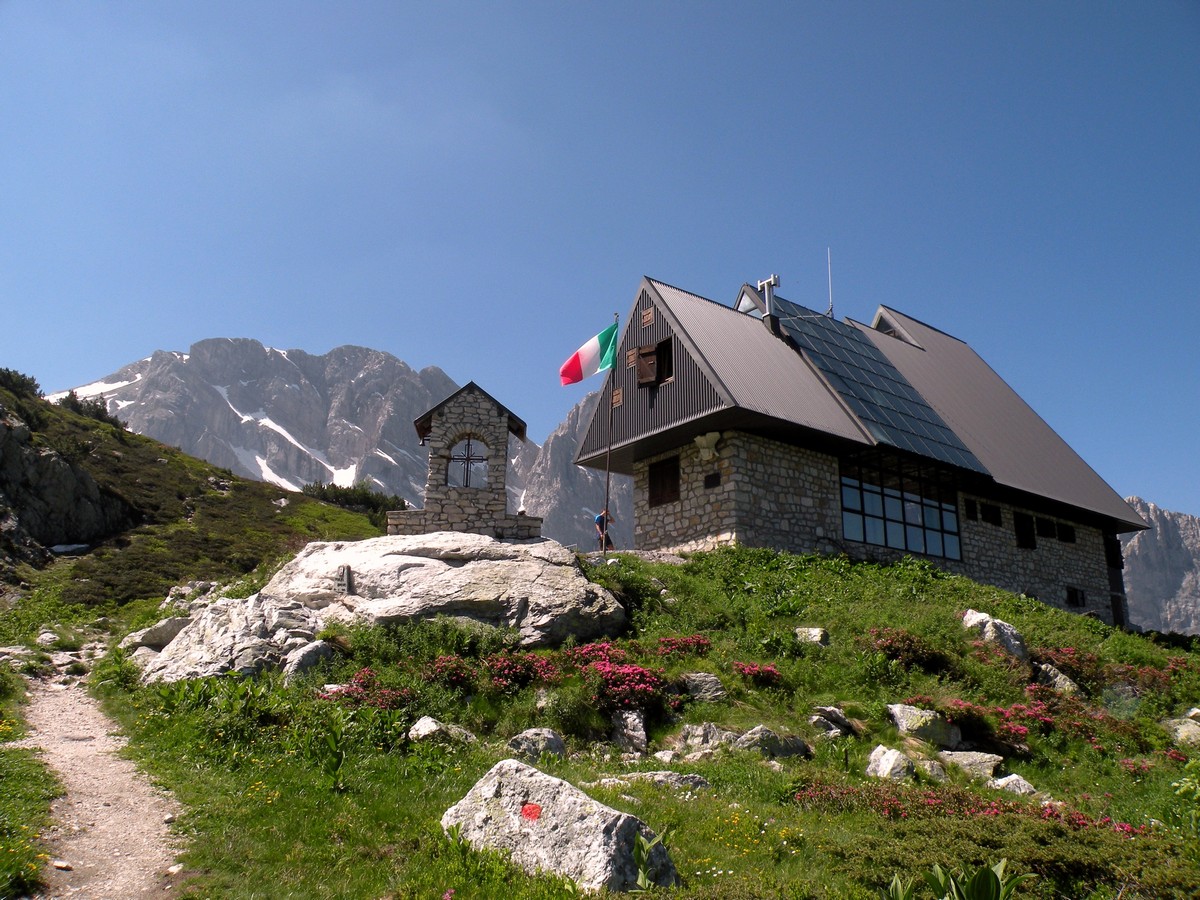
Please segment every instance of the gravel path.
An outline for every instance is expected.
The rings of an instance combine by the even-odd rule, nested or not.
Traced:
[[[154,788],[132,763],[116,754],[125,743],[95,702],[79,684],[32,682],[30,703],[24,712],[31,734],[13,746],[41,748],[43,761],[57,773],[66,793],[52,804],[53,825],[41,835],[55,864],[45,874],[46,890],[37,897],[88,900],[129,900],[172,896],[178,870],[168,872],[176,859],[168,824],[178,812],[172,800]]]

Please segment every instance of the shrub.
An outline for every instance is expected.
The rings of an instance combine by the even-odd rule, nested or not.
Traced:
[[[620,664],[601,659],[587,665],[582,671],[586,682],[592,688],[592,699],[598,709],[607,714],[620,710],[635,710],[652,711],[664,703],[664,682],[661,674],[634,664]]]
[[[771,687],[778,686],[782,681],[782,674],[773,664],[748,663],[735,661],[731,664],[734,671],[744,679],[760,687]]]

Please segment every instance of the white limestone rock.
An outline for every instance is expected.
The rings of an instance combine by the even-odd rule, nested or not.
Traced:
[[[809,719],[810,723],[833,736],[852,736],[858,734],[858,729],[841,708],[830,706],[815,706],[814,711],[815,715]]]
[[[254,674],[267,668],[281,668],[287,655],[295,649],[314,640],[320,624],[317,614],[297,602],[254,595],[244,599],[223,598],[201,609],[154,658],[147,660],[142,677],[146,682],[205,677],[232,671],[241,674]]]
[[[1035,679],[1038,684],[1048,686],[1060,693],[1067,695],[1075,695],[1081,693],[1078,684],[1051,664],[1036,664],[1035,669]]]
[[[644,714],[638,710],[618,710],[613,715],[612,719],[613,729],[611,735],[612,742],[625,753],[644,754],[648,748],[648,740],[646,730]]]
[[[617,787],[643,781],[648,781],[658,786],[670,788],[679,791],[695,791],[707,789],[711,786],[707,780],[698,774],[688,773],[678,773],[671,771],[650,771],[648,772],[634,772],[600,779],[596,784],[605,787]]]
[[[829,645],[829,635],[825,628],[817,627],[797,627],[794,632],[797,639],[800,643],[813,644],[824,647]]]
[[[1200,721],[1191,718],[1168,719],[1163,724],[1171,733],[1176,744],[1191,747],[1200,747]]]
[[[655,841],[655,834],[637,818],[603,805],[569,783],[513,759],[499,761],[459,802],[447,810],[440,822],[446,832],[458,826],[460,836],[476,849],[490,848],[507,852],[514,863],[530,873],[540,870],[570,878],[586,890],[622,891],[637,887],[638,869],[634,859],[635,837],[640,834],[646,841]],[[672,887],[677,880],[675,868],[666,849],[658,843],[650,852],[646,867],[653,885]]]
[[[322,640],[316,640],[302,643],[287,653],[284,660],[283,671],[285,680],[289,681],[298,674],[312,668],[324,660],[333,656],[334,652],[333,647],[328,643]]]
[[[679,744],[682,750],[691,752],[710,751],[718,747],[731,745],[738,739],[739,735],[733,732],[727,731],[710,722],[706,722],[699,725],[684,725],[678,738]]]
[[[618,633],[625,623],[625,611],[608,591],[587,581],[573,554],[554,541],[504,542],[478,534],[441,532],[414,536],[390,536],[361,541],[310,544],[280,570],[262,591],[264,596],[291,599],[334,618],[380,624],[422,619],[442,615],[517,630],[524,647],[555,646],[571,635],[582,641]],[[342,566],[350,568],[353,594],[340,593],[338,573]]]
[[[561,757],[566,754],[565,742],[560,734],[553,729],[545,728],[531,728],[516,735],[508,741],[507,746],[527,760],[535,761],[545,754]]]
[[[1023,638],[1014,626],[980,611],[969,609],[963,617],[963,628],[976,630],[984,641],[996,645],[1018,660],[1026,661],[1030,658]]]
[[[453,724],[443,723],[429,716],[423,716],[415,722],[408,732],[409,740],[415,742],[435,742],[449,744],[473,743],[477,740],[474,734],[464,728]]]
[[[914,762],[899,750],[889,748],[883,745],[877,745],[869,757],[866,775],[870,777],[896,781],[907,780],[913,777],[915,770]]]
[[[760,724],[742,735],[733,743],[733,748],[741,750],[755,750],[770,758],[778,758],[800,756],[811,759],[812,750],[803,740],[795,736],[781,736],[765,726]]]
[[[702,702],[716,702],[727,698],[727,692],[718,676],[710,673],[699,673],[687,673],[681,676],[681,681],[685,692],[694,700]]]
[[[178,635],[191,620],[189,616],[174,616],[162,620],[146,628],[130,633],[119,643],[121,648],[127,650],[133,650],[143,646],[159,652]]]
[[[1000,755],[974,751],[943,751],[938,754],[939,759],[946,763],[954,765],[963,770],[973,777],[981,779],[991,779],[994,775],[996,769],[1005,759]]]
[[[1017,774],[1011,774],[1001,778],[993,778],[987,782],[987,787],[998,790],[1002,790],[1024,796],[1032,796],[1038,793],[1037,789],[1021,776]]]
[[[941,748],[953,750],[961,744],[961,730],[950,722],[940,713],[903,704],[889,704],[887,708],[889,715],[902,735],[911,736],[935,745]]]

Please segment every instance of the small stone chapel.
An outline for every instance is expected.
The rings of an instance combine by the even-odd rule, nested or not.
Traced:
[[[469,532],[506,540],[540,539],[542,518],[508,513],[506,485],[508,460],[508,437],[510,433],[523,442],[526,438],[526,424],[472,381],[413,421],[422,444],[428,446],[428,469],[424,508],[388,511],[388,535],[415,535],[441,531]]]

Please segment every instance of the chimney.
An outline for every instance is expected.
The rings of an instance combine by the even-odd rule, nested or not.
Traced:
[[[770,331],[777,336],[780,334],[779,321],[774,312],[774,296],[773,289],[779,286],[779,275],[772,273],[767,280],[758,281],[758,290],[763,293],[765,304],[764,322]]]

